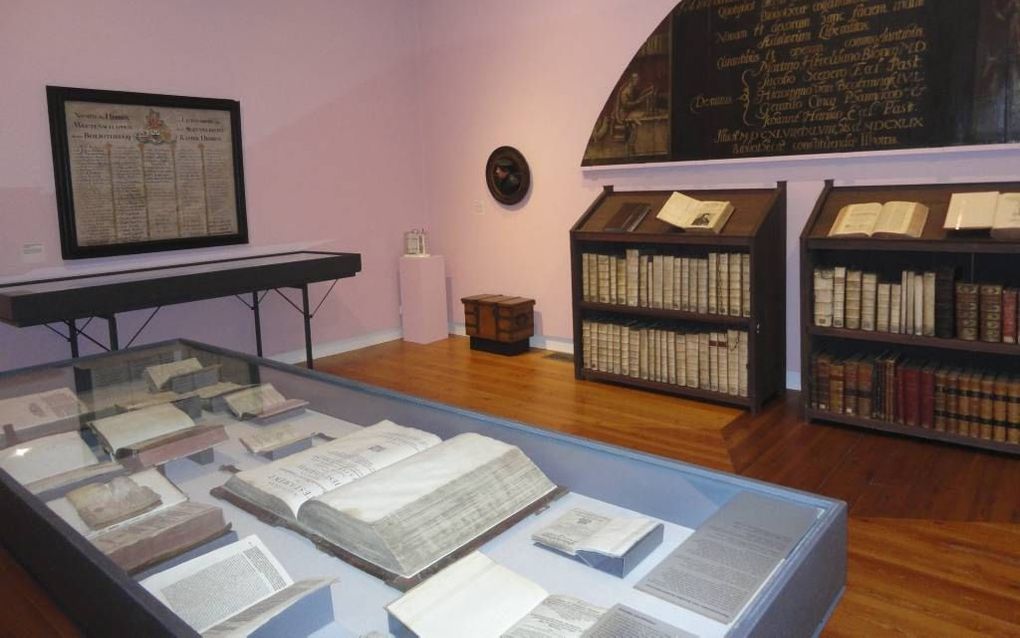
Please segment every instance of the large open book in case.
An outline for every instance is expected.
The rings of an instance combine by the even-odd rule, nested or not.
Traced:
[[[785,388],[785,267],[786,189],[783,182],[771,188],[664,191],[617,191],[607,186],[570,231],[575,377],[591,379],[755,409]],[[690,225],[702,220],[712,230],[693,231]]]
[[[86,633],[140,635],[362,636],[392,627],[393,613],[418,600],[413,617],[452,618],[432,611],[427,586],[439,574],[458,591],[452,597],[486,617],[488,607],[469,603],[490,585],[498,599],[505,580],[450,579],[476,554],[549,596],[539,614],[586,609],[592,623],[619,607],[633,618],[653,619],[705,637],[817,633],[838,601],[845,581],[846,508],[839,502],[526,426],[196,343],[176,341],[0,374],[0,421],[14,421],[0,454],[0,503],[7,521],[0,529],[0,541]],[[691,598],[686,588],[705,574],[656,580],[707,534],[749,498],[796,510],[805,522],[776,561],[722,616],[706,608],[726,584],[719,580]],[[536,543],[552,533],[566,540],[591,520],[605,522],[605,542],[624,551],[643,535],[609,523],[638,520],[656,532],[655,543],[629,554],[634,564],[616,574]],[[165,455],[148,467],[122,462],[117,442],[214,424],[226,437],[201,454]],[[311,443],[273,457],[252,453],[250,441],[272,428]],[[240,391],[245,401],[302,403],[267,423],[229,397]],[[190,375],[175,400],[171,383],[151,383],[163,371]],[[767,529],[767,517],[743,508],[741,527]],[[24,416],[42,400],[46,407],[34,421]],[[139,413],[138,436],[123,424]],[[674,580],[683,593],[660,590]],[[186,394],[192,411],[182,417]],[[217,375],[195,374],[215,367]]]
[[[827,183],[801,235],[802,403],[807,418],[1016,454],[1020,452],[1020,376],[1017,369],[1020,280],[1020,246],[1011,229],[1020,225],[1020,182],[836,186]],[[854,207],[867,202],[904,202],[929,211],[917,235],[850,236],[833,233]]]

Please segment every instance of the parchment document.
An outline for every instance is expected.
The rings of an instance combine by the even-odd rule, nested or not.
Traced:
[[[601,616],[596,624],[583,634],[583,638],[698,638],[695,634],[690,633],[641,613],[623,605],[616,605],[607,612]]]
[[[230,113],[226,111],[68,101],[65,108],[77,242],[82,246],[87,246],[231,234],[238,232]]]
[[[62,419],[79,415],[84,412],[86,408],[69,388],[61,388],[55,390],[14,397],[0,400],[0,424],[10,423],[16,432]]]
[[[586,630],[593,626],[605,610],[578,599],[559,595],[550,595],[502,636],[506,638],[581,638]]]
[[[723,623],[731,623],[763,583],[800,540],[817,517],[816,509],[744,492],[737,495],[724,505],[635,587],[640,590]]]
[[[273,407],[284,403],[288,400],[271,384],[264,384],[226,395],[224,399],[228,407],[234,415],[240,418],[245,416],[258,415]]]
[[[205,631],[294,584],[289,575],[256,535],[248,537],[145,579],[140,584],[200,634]]]

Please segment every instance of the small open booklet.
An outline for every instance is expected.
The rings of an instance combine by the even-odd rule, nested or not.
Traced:
[[[662,524],[647,518],[614,518],[579,508],[572,508],[550,525],[534,533],[531,538],[538,544],[576,559],[588,565],[622,577],[662,541]],[[635,560],[612,560],[628,557]],[[657,537],[653,537],[653,532],[658,532]],[[636,554],[631,553],[640,546]]]
[[[1007,239],[1020,238],[1020,193],[1001,193],[997,191],[985,191],[987,192],[952,193],[944,225],[944,229],[956,231],[980,231],[989,230],[992,237]]]
[[[890,201],[883,204],[875,202],[850,204],[843,207],[839,212],[828,234],[829,237],[904,237],[919,238],[923,233],[929,210],[927,206],[918,202],[900,201]]]
[[[532,638],[536,636],[547,638],[578,638],[596,623],[605,610],[573,597],[550,595],[537,584],[498,564],[479,552],[474,552],[438,573],[428,580],[409,591],[386,608],[391,617],[390,630],[399,638],[414,636],[421,638]]]
[[[688,232],[703,232],[720,233],[734,211],[733,205],[727,201],[704,201],[693,198],[679,192],[674,192],[655,216],[659,219]]]
[[[279,562],[257,536],[248,537],[142,580],[140,584],[202,636],[247,636],[282,612],[299,599],[313,591],[331,584],[331,579],[317,579],[294,582]]]
[[[275,417],[307,406],[309,402],[299,399],[287,399],[271,384],[264,384],[224,395],[223,398],[228,408],[237,418],[246,419],[252,418],[259,419]]]

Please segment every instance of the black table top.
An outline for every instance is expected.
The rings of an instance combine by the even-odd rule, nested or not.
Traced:
[[[361,270],[361,254],[300,251],[294,252],[65,277],[0,284],[0,322],[22,327],[186,302],[274,288],[301,286],[310,283],[354,276]]]

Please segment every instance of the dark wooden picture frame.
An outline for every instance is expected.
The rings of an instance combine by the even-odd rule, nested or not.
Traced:
[[[503,146],[494,150],[488,158],[485,169],[485,178],[488,189],[494,198],[499,202],[506,205],[513,205],[522,201],[529,191],[531,178],[529,166],[522,153],[512,146]]]
[[[74,259],[248,243],[239,101],[234,100],[47,86],[47,95],[62,257]],[[94,167],[100,165],[105,148],[109,189],[111,208],[109,228],[99,216],[88,222],[105,234],[102,239],[80,237],[85,212],[75,207],[88,197],[96,198],[101,174],[85,174],[89,167],[79,168],[91,160]],[[154,234],[150,225],[154,218],[148,187],[158,179],[160,186],[173,192],[172,206],[176,216],[176,234],[164,227]],[[138,232],[122,237],[118,225],[118,201],[130,203],[134,208],[134,223],[139,224],[140,208],[144,208],[145,235]],[[137,166],[113,158],[114,141],[122,154],[137,143],[140,156]],[[142,176],[137,184],[116,184],[115,171],[124,170]],[[145,128],[140,129],[126,113],[137,114],[139,106],[148,109]],[[67,104],[85,105],[84,114],[72,110],[73,126],[69,124]],[[210,184],[219,190],[214,193],[219,208],[211,209]],[[162,158],[146,160],[146,148],[162,154]],[[167,224],[167,190],[164,194],[162,223]],[[83,181],[79,194],[75,192],[75,170]],[[203,199],[200,206],[194,193],[181,192],[200,188]],[[200,214],[183,211],[188,205],[203,207]],[[209,229],[213,212],[222,228]],[[184,156],[186,149],[193,157],[197,147],[200,161]],[[177,117],[172,128],[162,118]],[[222,136],[229,121],[229,140]],[[86,176],[96,180],[84,188]],[[157,178],[145,176],[148,168]],[[75,150],[82,159],[76,165]],[[206,225],[201,233],[200,219]],[[193,111],[195,118],[184,118]],[[81,142],[83,136],[92,142]],[[206,141],[209,149],[207,165]]]

